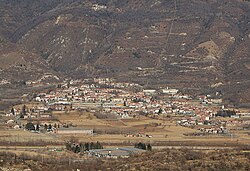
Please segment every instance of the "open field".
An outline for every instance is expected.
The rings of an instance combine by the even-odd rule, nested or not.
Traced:
[[[87,112],[54,112],[52,115],[58,119],[57,123],[70,123],[74,126],[71,128],[77,128],[79,127],[89,129],[93,129],[97,133],[93,135],[77,134],[68,134],[60,135],[53,133],[39,134],[21,130],[1,130],[0,141],[22,142],[33,141],[57,142],[62,144],[73,136],[80,141],[83,142],[99,141],[106,144],[132,144],[140,141],[153,144],[165,144],[174,145],[174,142],[187,145],[189,144],[201,146],[206,145],[218,145],[222,146],[226,144],[249,144],[250,139],[247,131],[234,131],[234,137],[218,135],[194,136],[188,136],[183,134],[199,132],[194,129],[176,125],[174,121],[170,119],[168,120],[153,119],[145,117],[126,119],[115,119],[111,120],[99,119],[94,116],[94,114]]]
[[[26,142],[30,142],[34,141],[34,142],[39,141],[52,142],[50,141],[56,142],[60,141],[56,139],[55,135],[45,134],[39,133],[33,133],[28,131],[20,130],[0,130],[0,143],[1,141],[8,142]]]
[[[105,141],[115,142],[120,141],[146,141],[150,142],[159,141],[179,141],[212,142],[218,142],[222,143],[230,141],[235,141],[247,143],[249,137],[245,136],[246,132],[237,131],[233,132],[237,137],[224,136],[220,135],[198,136],[187,136],[183,134],[199,132],[197,130],[181,126],[176,125],[174,120],[167,120],[153,119],[145,117],[127,119],[109,120],[97,119],[93,114],[89,113],[78,113],[72,114],[60,113],[62,114],[57,113],[56,118],[62,122],[70,122],[76,126],[80,126],[86,128],[98,129],[103,131],[103,133],[92,136],[79,136],[80,140]],[[144,136],[140,137],[135,137],[139,133],[147,134],[153,137],[149,138]],[[130,136],[126,137],[125,134],[134,134],[135,136]]]
[[[125,119],[99,119],[95,117],[93,113],[87,112],[53,112],[53,116],[58,120],[46,122],[52,124],[57,123],[71,123],[71,129],[77,128],[92,129],[95,131],[94,135],[78,134],[67,134],[45,133],[34,133],[22,130],[0,130],[0,142],[4,142],[4,145],[18,144],[18,145],[29,142],[29,145],[34,145],[38,146],[43,144],[47,145],[50,143],[56,145],[63,145],[67,141],[73,137],[81,142],[93,142],[98,141],[108,146],[132,145],[139,142],[149,143],[156,146],[198,146],[228,146],[249,145],[250,141],[249,131],[237,130],[232,131],[234,136],[218,135],[194,136],[188,136],[188,134],[197,133],[197,130],[177,125],[173,118],[168,118],[164,120],[145,117]]]

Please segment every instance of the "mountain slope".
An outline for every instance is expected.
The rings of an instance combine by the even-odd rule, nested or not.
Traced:
[[[167,85],[179,88],[183,88],[187,91],[202,92],[222,92],[225,99],[236,104],[250,101],[248,97],[250,86],[249,82],[250,70],[249,46],[250,36],[250,2],[237,0],[186,1],[174,0],[169,1],[157,0],[104,0],[86,1],[76,0],[32,1],[28,0],[11,2],[3,0],[1,6],[1,25],[0,34],[2,38],[37,54],[52,70],[72,77],[93,76],[114,76],[123,80],[136,81],[148,85]]]

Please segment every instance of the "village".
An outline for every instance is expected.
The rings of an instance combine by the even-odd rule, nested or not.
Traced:
[[[7,117],[14,118],[6,121],[6,124],[11,126],[15,129],[25,128],[24,124],[19,119],[27,120],[27,122],[36,121],[45,121],[34,124],[34,130],[42,130],[37,127],[42,127],[46,129],[45,132],[62,133],[70,133],[70,131],[89,134],[93,134],[93,129],[79,131],[81,130],[78,128],[69,128],[71,123],[61,123],[55,122],[51,124],[46,123],[46,121],[52,121],[56,118],[53,117],[53,111],[65,112],[76,111],[87,111],[95,114],[96,117],[100,119],[124,119],[144,117],[163,119],[168,117],[175,116],[175,121],[177,125],[198,130],[203,133],[210,134],[229,134],[228,125],[248,125],[250,121],[239,118],[249,115],[236,110],[228,117],[232,119],[224,119],[224,117],[218,117],[218,111],[228,111],[222,104],[222,100],[213,98],[209,95],[193,97],[191,95],[183,94],[180,90],[166,87],[157,90],[155,89],[145,89],[138,84],[132,83],[121,83],[109,78],[94,78],[96,79],[72,80],[66,80],[58,85],[56,89],[48,92],[42,92],[36,95],[31,101],[36,104],[29,108],[24,105],[18,108],[14,107],[6,114]],[[137,136],[135,135],[131,135],[127,134],[127,136]]]

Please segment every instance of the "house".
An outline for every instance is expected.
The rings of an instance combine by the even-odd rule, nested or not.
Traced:
[[[52,116],[52,114],[46,113],[41,113],[43,114],[39,114],[40,118],[51,118]]]
[[[240,115],[236,114],[238,115],[231,115],[231,118],[240,118]]]
[[[115,97],[117,98],[113,98],[112,101],[115,102],[124,102],[124,100],[125,99],[121,98]]]
[[[157,91],[153,89],[144,89],[143,92],[145,95],[152,95],[157,93]]]
[[[221,104],[222,103],[222,99],[210,99],[212,103],[217,104]]]
[[[177,94],[179,90],[175,89],[163,89],[161,90],[163,94],[166,94],[173,95]]]

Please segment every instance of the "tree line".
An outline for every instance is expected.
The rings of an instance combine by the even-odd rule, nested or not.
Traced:
[[[76,143],[69,141],[70,142],[66,142],[66,149],[70,151],[73,151],[75,153],[79,153],[87,151],[94,149],[103,149],[103,146],[97,141],[95,144],[94,142],[88,143],[89,142],[85,143]]]
[[[152,151],[152,147],[151,144],[147,144],[147,145],[144,143],[138,142],[140,143],[135,144],[134,147],[137,148],[145,150]]]

